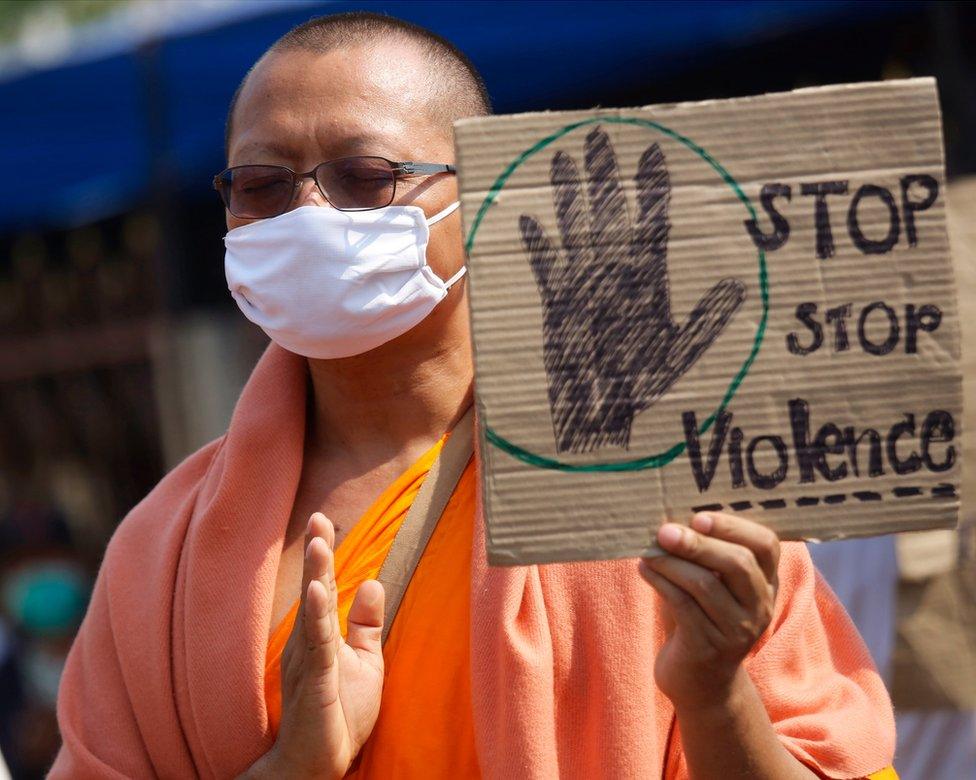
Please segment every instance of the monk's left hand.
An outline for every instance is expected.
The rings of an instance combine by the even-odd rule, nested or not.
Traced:
[[[693,517],[690,528],[672,523],[662,524],[657,537],[658,545],[668,554],[640,560],[640,573],[659,593],[667,607],[670,634],[655,662],[655,682],[678,710],[710,707],[725,700],[743,673],[742,663],[771,621],[777,590],[777,572],[780,550],[776,533],[750,520],[722,513],[701,513]]]

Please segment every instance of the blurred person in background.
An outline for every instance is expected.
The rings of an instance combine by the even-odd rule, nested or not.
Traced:
[[[43,778],[59,740],[56,717],[57,687],[70,645],[85,612],[90,582],[85,566],[80,562],[64,514],[49,500],[45,499],[32,481],[24,479],[4,491],[6,508],[0,515],[0,697],[0,748],[16,778]]]
[[[22,562],[3,574],[0,590],[12,659],[11,667],[4,673],[17,677],[2,684],[14,692],[13,707],[4,706],[6,741],[2,746],[4,754],[14,760],[13,771],[17,778],[40,778],[44,776],[59,739],[56,716],[57,693],[61,675],[72,640],[84,614],[88,595],[88,577],[83,568],[70,557],[46,556]]]
[[[286,35],[257,63],[237,93],[228,121],[228,168],[216,180],[227,206],[227,279],[242,310],[274,340],[241,397],[228,433],[178,466],[121,524],[106,554],[90,607],[68,659],[57,705],[63,745],[50,776],[432,777],[577,774],[584,776],[890,777],[894,727],[888,698],[860,638],[829,590],[821,586],[802,544],[780,544],[770,531],[741,518],[713,513],[695,517],[690,529],[664,524],[657,541],[670,554],[654,560],[489,570],[477,510],[474,467],[462,449],[456,486],[414,571],[384,646],[384,589],[375,580],[429,471],[448,448],[469,439],[472,371],[450,122],[490,110],[482,82],[465,56],[437,35],[394,19],[361,13],[315,19]],[[352,264],[367,295],[342,285]],[[345,231],[371,240],[344,243]]]

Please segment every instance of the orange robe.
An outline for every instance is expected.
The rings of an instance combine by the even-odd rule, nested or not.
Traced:
[[[479,777],[471,702],[470,661],[470,566],[475,499],[475,474],[473,462],[466,468],[419,562],[384,647],[386,672],[379,719],[349,778],[416,778]],[[349,609],[359,585],[366,579],[375,579],[416,494],[443,444],[443,438],[384,491],[336,548],[335,562],[340,628],[345,636]],[[299,603],[298,599],[269,638],[264,687],[270,729],[276,734],[281,720],[281,654],[293,627]]]

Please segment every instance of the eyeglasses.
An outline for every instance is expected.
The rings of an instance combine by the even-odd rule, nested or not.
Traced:
[[[303,179],[311,178],[331,206],[341,211],[360,211],[382,208],[391,204],[395,196],[397,179],[442,173],[456,173],[454,165],[408,161],[395,162],[378,156],[351,156],[323,162],[310,171],[300,174],[283,165],[246,165],[229,167],[214,177],[213,184],[227,209],[233,216],[244,219],[263,219],[277,216],[286,212],[297,194]]]

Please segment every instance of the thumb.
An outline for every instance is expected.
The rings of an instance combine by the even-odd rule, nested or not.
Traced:
[[[359,587],[348,615],[346,643],[354,649],[382,657],[382,634],[384,618],[385,593],[382,584],[375,580],[367,580]]]
[[[746,298],[746,287],[739,279],[726,278],[721,280],[705,293],[690,313],[686,322],[680,329],[671,347],[671,360],[685,372],[720,335]]]

